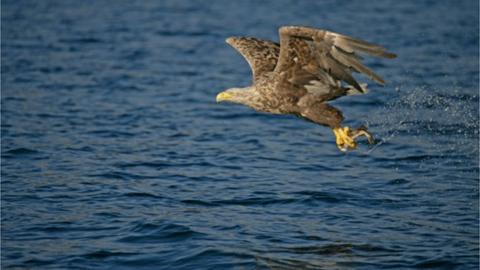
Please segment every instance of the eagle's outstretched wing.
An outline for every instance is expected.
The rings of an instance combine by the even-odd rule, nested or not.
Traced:
[[[277,64],[280,48],[279,44],[275,43],[275,42],[248,37],[231,37],[226,39],[226,42],[236,49],[247,61],[251,68],[253,74],[253,78],[254,82],[260,77],[267,72],[273,71]]]
[[[383,47],[339,34],[327,31],[305,27],[293,26],[286,26],[280,28],[279,32],[280,36],[280,55],[274,71],[282,76],[285,76],[283,82],[292,83],[298,86],[300,85],[312,87],[312,83],[322,87],[322,85],[335,85],[342,81],[346,82],[358,90],[363,91],[362,87],[358,83],[352,75],[352,71],[358,72],[366,75],[371,79],[383,86],[384,80],[361,63],[361,58],[359,54],[365,54],[373,56],[388,58],[393,58],[397,55],[388,52]]]

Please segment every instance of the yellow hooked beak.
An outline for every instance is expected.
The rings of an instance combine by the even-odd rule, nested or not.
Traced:
[[[216,102],[227,101],[233,98],[233,95],[230,93],[226,92],[223,92],[219,93],[216,97]]]

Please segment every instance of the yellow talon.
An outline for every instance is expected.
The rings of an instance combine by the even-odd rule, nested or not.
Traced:
[[[336,137],[336,143],[338,148],[343,152],[345,152],[350,149],[354,149],[358,146],[351,134],[349,127],[345,127],[341,128],[342,127],[338,128],[334,128],[333,131]]]
[[[360,136],[366,136],[370,144],[373,144],[374,142],[373,136],[367,131],[366,127],[362,127],[352,130],[348,127],[343,127],[334,128],[333,131],[335,135],[337,147],[343,152],[350,150],[356,149],[357,145],[355,139]]]

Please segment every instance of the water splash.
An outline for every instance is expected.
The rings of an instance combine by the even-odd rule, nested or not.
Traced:
[[[395,94],[387,104],[372,115],[367,125],[377,130],[378,142],[365,153],[370,154],[381,146],[390,143],[397,143],[407,139],[407,143],[428,152],[443,150],[451,151],[460,151],[469,155],[478,153],[479,118],[478,103],[478,96],[476,92],[454,86],[441,89],[436,89],[426,86],[402,89],[397,86]],[[398,136],[402,134],[402,140]],[[451,140],[452,136],[456,139]]]

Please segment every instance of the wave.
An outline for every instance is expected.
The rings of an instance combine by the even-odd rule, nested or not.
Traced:
[[[144,222],[138,223],[128,229],[128,236],[121,237],[116,241],[121,242],[136,244],[135,243],[141,244],[146,243],[163,243],[168,242],[173,243],[178,241],[182,241],[193,238],[202,236],[205,234],[195,231],[188,226],[172,223],[162,223],[158,224],[149,222]]]
[[[253,206],[262,206],[274,204],[287,204],[291,203],[298,202],[298,200],[293,198],[287,198],[283,199],[277,198],[273,198],[251,197],[253,198],[238,199],[216,200],[209,201],[203,200],[197,200],[191,199],[187,200],[183,200],[180,202],[187,204],[197,205],[204,206],[224,206],[230,205]]]

